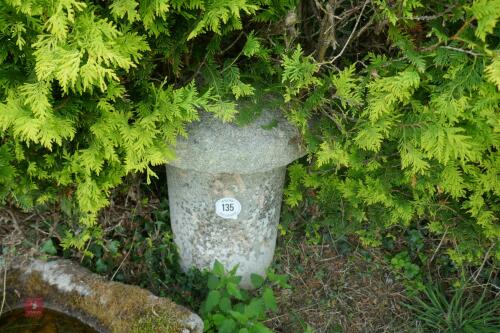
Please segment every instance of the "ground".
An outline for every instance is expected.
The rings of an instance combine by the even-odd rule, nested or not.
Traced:
[[[283,290],[279,295],[280,311],[267,322],[276,332],[304,332],[308,326],[318,332],[402,332],[410,330],[408,312],[400,305],[404,298],[404,289],[388,271],[383,259],[374,251],[365,251],[359,248],[351,251],[347,254],[341,254],[336,247],[329,244],[321,245],[308,245],[306,241],[296,242],[291,238],[288,243],[281,240],[278,245],[275,265],[277,270],[289,275],[293,290]]]
[[[278,273],[288,275],[291,289],[276,289],[279,308],[278,313],[271,313],[265,324],[277,332],[367,332],[398,332],[409,331],[410,315],[401,303],[405,299],[403,287],[390,272],[382,255],[375,250],[367,250],[357,246],[356,240],[338,240],[316,244],[298,231],[291,230],[279,236],[273,268]],[[25,254],[46,257],[51,257],[44,246],[49,239],[53,240],[59,256],[65,255],[79,261],[93,270],[116,280],[140,285],[161,296],[168,296],[196,310],[204,296],[203,277],[195,274],[185,276],[174,267],[175,256],[168,224],[168,207],[154,197],[138,199],[129,191],[123,200],[116,202],[102,214],[101,220],[108,239],[100,246],[90,243],[88,248],[97,254],[91,259],[83,257],[82,251],[62,251],[58,243],[62,237],[63,216],[52,213],[27,214],[13,209],[5,209],[0,214],[0,226],[3,251],[16,251],[16,255]],[[120,240],[121,248],[113,255],[109,250],[113,240]]]

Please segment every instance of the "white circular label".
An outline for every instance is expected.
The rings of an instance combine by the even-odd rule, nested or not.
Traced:
[[[241,205],[239,201],[237,199],[233,198],[223,198],[221,199],[220,199],[215,203],[216,213],[219,216],[226,219],[237,219],[238,216],[241,211]]]

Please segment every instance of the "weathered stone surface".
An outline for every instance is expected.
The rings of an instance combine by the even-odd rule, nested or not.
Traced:
[[[263,110],[258,119],[246,126],[242,127],[229,123],[224,123],[205,112],[201,113],[201,120],[190,124],[187,129],[189,135],[187,139],[179,138],[176,147],[176,159],[168,164],[183,169],[215,174],[221,173],[242,174],[261,172],[284,166],[304,155],[304,151],[300,145],[300,136],[298,130],[285,119],[278,110]]]
[[[202,269],[211,267],[217,258],[228,270],[239,264],[237,273],[243,277],[241,286],[250,287],[250,273],[263,275],[273,259],[279,220],[285,171],[285,166],[265,172],[249,174],[209,174],[167,166],[170,211],[172,227],[181,258],[181,264],[184,269],[195,267]],[[216,215],[215,204],[217,200],[228,197],[238,200],[242,206],[241,212],[236,219],[226,219]]]
[[[23,301],[28,298],[41,297],[46,308],[61,312],[78,319],[100,332],[124,333],[129,332],[143,332],[142,327],[154,328],[153,332],[178,333],[200,333],[204,330],[202,321],[197,315],[165,298],[157,297],[148,291],[138,287],[109,281],[68,260],[59,260],[48,262],[38,260],[16,261],[7,266],[6,295],[5,312],[19,308],[23,306]],[[4,268],[0,267],[3,276]]]
[[[241,286],[251,288],[250,277],[251,273],[264,275],[272,260],[275,247],[286,168],[287,164],[304,154],[298,139],[300,133],[277,112],[267,109],[254,123],[245,127],[239,127],[233,124],[225,124],[204,114],[202,122],[194,124],[188,129],[189,139],[180,141],[176,151],[178,159],[167,166],[167,172],[170,212],[174,238],[180,252],[181,264],[184,269],[195,267],[202,269],[211,268],[216,260],[220,261],[228,270],[239,264],[237,274],[242,276]],[[235,203],[235,214],[226,216],[215,208],[220,199]],[[270,124],[276,125],[269,130],[262,127]],[[241,212],[237,213],[241,204]]]

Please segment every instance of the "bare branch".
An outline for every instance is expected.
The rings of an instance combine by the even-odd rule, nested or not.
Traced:
[[[332,63],[336,61],[337,59],[341,57],[351,40],[358,26],[366,6],[370,0],[366,0],[363,5],[361,9],[361,11],[357,19],[354,27],[348,39],[344,45],[341,51],[331,60],[327,63]]]
[[[330,0],[325,6],[320,8],[325,14],[322,20],[320,30],[320,34],[318,42],[318,47],[317,51],[318,55],[318,61],[323,61],[327,50],[331,45],[335,49],[336,44],[335,25],[334,14],[335,10],[336,2],[335,0]],[[317,5],[321,6],[319,3]]]
[[[484,56],[484,54],[474,52],[470,50],[467,50],[450,46],[440,46],[440,48],[443,48],[452,50],[460,52],[469,54],[473,56]]]

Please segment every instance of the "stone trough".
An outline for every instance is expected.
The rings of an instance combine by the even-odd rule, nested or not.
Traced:
[[[110,281],[81,267],[68,260],[59,260],[47,262],[37,260],[18,261],[7,266],[4,314],[20,309],[26,310],[26,301],[37,300],[40,304],[34,302],[34,306],[56,311],[71,317],[93,328],[96,332],[103,333],[143,333],[150,332],[173,333],[203,333],[203,323],[200,317],[187,309],[174,303],[168,299],[156,296],[148,291],[138,287]],[[0,266],[0,277],[4,276],[3,270]]]

